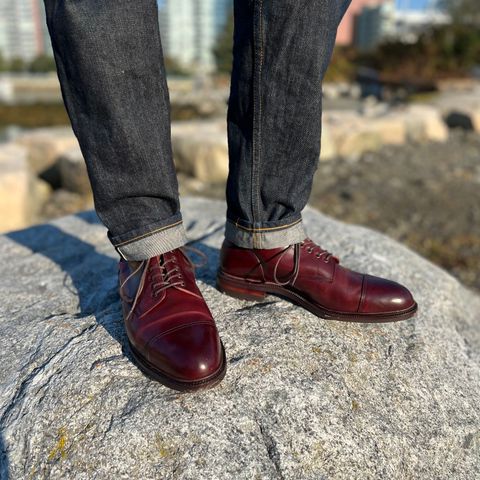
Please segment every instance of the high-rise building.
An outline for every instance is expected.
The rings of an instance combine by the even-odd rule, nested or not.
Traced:
[[[46,21],[46,13],[44,4],[44,0],[31,0],[36,1],[40,4],[39,12],[40,10],[40,26],[42,42],[42,53],[46,55],[53,56],[53,50],[49,33]]]
[[[389,38],[395,38],[395,5],[393,0],[387,1],[375,6],[365,6],[357,16],[355,22],[355,45],[359,50],[366,51],[372,50],[381,42]]]
[[[193,4],[192,0],[164,0],[163,4],[159,5],[159,14],[160,30],[164,55],[174,59],[184,66],[189,64],[193,61],[194,55],[194,31],[192,27],[193,19]]]
[[[221,32],[225,26],[229,16],[233,13],[233,0],[217,0],[216,3],[214,15],[215,15],[215,27],[217,34]]]
[[[449,23],[449,16],[441,8],[445,3],[441,0],[353,0],[338,29],[336,43],[340,45],[354,45],[361,50],[367,51],[373,49],[379,44],[390,39],[397,39],[407,43],[417,41],[419,35],[429,26]]]
[[[438,9],[436,1],[428,0],[390,0],[376,6],[365,7],[357,16],[355,22],[355,46],[361,50],[366,51],[371,50],[381,43],[390,40],[396,40],[406,43],[415,43],[420,35],[432,26],[450,23],[450,18],[448,14]]]
[[[215,44],[218,35],[224,26],[234,0],[163,0],[159,5],[159,21],[164,55],[176,60],[181,65],[185,67],[192,67],[198,70],[209,71],[214,70],[215,62],[212,50]]]
[[[0,50],[4,58],[10,59],[17,57],[26,60],[30,60],[40,54],[51,53],[51,48],[44,16],[44,8],[42,0],[0,0]]]
[[[216,67],[212,51],[219,33],[224,27],[229,14],[233,6],[233,0],[159,0],[159,19],[163,48],[165,55],[177,60],[181,65],[209,71]],[[52,54],[51,45],[46,24],[43,0],[0,0],[0,51],[5,58],[9,59],[17,57],[26,60],[30,60],[40,54]]]
[[[351,45],[354,43],[355,35],[355,24],[357,16],[361,13],[363,9],[367,7],[371,8],[380,5],[387,0],[352,0],[352,1],[345,14],[338,28],[336,40],[337,45]]]

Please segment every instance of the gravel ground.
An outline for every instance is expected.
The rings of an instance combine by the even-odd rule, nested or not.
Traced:
[[[480,291],[480,136],[470,132],[453,131],[448,142],[442,143],[409,144],[402,146],[389,147],[357,157],[343,158],[321,163],[315,178],[310,204],[328,214],[343,221],[365,225],[386,233],[448,270],[468,286]],[[224,198],[224,185],[206,185],[180,176],[181,193],[196,194],[217,198]]]

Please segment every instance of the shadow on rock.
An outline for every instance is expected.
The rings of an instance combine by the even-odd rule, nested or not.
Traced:
[[[215,287],[216,281],[216,275],[219,262],[219,250],[197,240],[194,240],[188,244],[201,251],[205,255],[205,259],[202,258],[194,252],[187,251],[189,257],[194,264],[200,264],[195,270],[197,280],[201,281],[212,287]]]
[[[8,480],[9,476],[8,469],[9,471],[9,465],[8,458],[6,450],[6,447],[3,439],[3,435],[4,434],[0,433],[0,479],[3,480]]]
[[[78,296],[79,310],[74,316],[78,318],[94,315],[98,324],[104,327],[107,332],[118,342],[124,346],[126,342],[118,293],[117,262],[114,258],[98,252],[94,246],[51,224],[45,224],[10,233],[5,236],[31,250],[32,254],[39,254],[55,262],[65,273],[62,288],[68,289]],[[99,222],[95,214],[91,212],[84,212],[76,215],[91,224]],[[54,316],[58,312],[48,312]]]
[[[97,251],[95,246],[82,240],[52,224],[45,224],[6,234],[10,239],[27,248],[34,254],[39,254],[55,262],[65,273],[63,288],[70,289],[78,296],[79,304],[79,310],[74,317],[79,318],[94,315],[97,323],[103,327],[123,348],[127,343],[123,325],[120,301],[118,293],[117,260]],[[188,243],[202,252],[206,257],[206,264],[196,268],[197,279],[211,286],[215,286],[215,279],[219,256],[219,250],[201,242],[213,233],[194,239]],[[76,213],[76,216],[91,225],[101,224],[94,211]],[[195,264],[201,264],[203,259],[193,251],[186,251]],[[128,349],[124,349],[125,353],[129,356]]]

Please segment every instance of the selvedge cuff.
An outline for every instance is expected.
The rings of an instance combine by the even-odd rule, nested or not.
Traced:
[[[240,247],[245,248],[264,249],[277,248],[301,242],[307,237],[305,229],[301,217],[293,222],[283,225],[271,227],[257,228],[249,228],[241,225],[237,222],[233,222],[227,219],[225,230],[225,238]]]
[[[172,225],[159,228],[146,233],[132,240],[113,245],[121,257],[129,261],[134,261],[145,260],[155,256],[163,254],[185,245],[187,241],[186,233],[182,220]]]

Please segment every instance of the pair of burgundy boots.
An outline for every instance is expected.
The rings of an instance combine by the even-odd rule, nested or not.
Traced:
[[[140,368],[152,378],[171,388],[182,391],[189,391],[212,387],[222,380],[226,371],[225,351],[211,313],[196,284],[193,265],[181,247],[168,253],[139,262],[120,261],[119,268],[120,291],[126,329],[133,355]],[[392,281],[352,271],[340,265],[338,259],[308,238],[302,242],[287,247],[265,250],[239,248],[226,240],[222,245],[217,280],[217,287],[226,294],[243,299],[261,300],[268,294],[275,294],[288,299],[322,318],[356,322],[387,322],[408,319],[416,313],[417,305],[409,291],[401,285]]]

